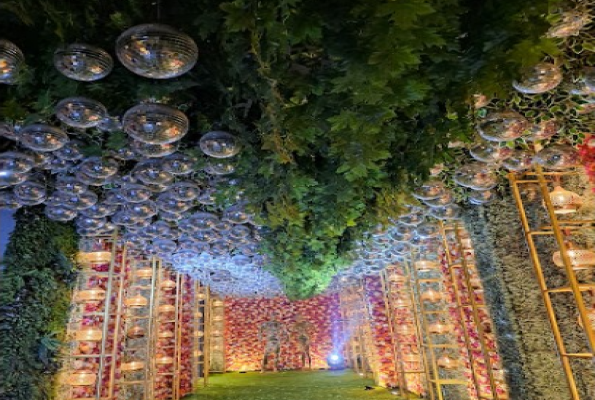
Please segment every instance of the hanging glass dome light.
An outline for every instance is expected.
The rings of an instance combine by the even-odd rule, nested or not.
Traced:
[[[5,190],[0,190],[0,209],[4,209],[15,210],[21,207],[21,205],[17,199],[11,191]]]
[[[195,184],[191,182],[178,182],[173,185],[168,189],[168,193],[175,199],[181,201],[192,201],[196,199],[200,195],[200,191],[199,187]]]
[[[543,121],[537,124],[532,124],[529,128],[525,133],[523,137],[525,140],[531,142],[535,141],[539,141],[547,139],[555,135],[558,131],[558,125],[555,120],[546,120],[548,121]]]
[[[133,140],[130,144],[131,150],[136,153],[142,156],[150,158],[159,158],[167,156],[172,154],[178,150],[179,146],[179,142],[164,144],[152,144],[144,143],[137,141]]]
[[[184,113],[172,107],[163,104],[145,103],[133,107],[124,114],[123,121],[123,125],[124,131],[136,140],[143,143],[159,145],[172,143],[178,141],[187,134],[189,127],[189,121]]]
[[[528,126],[528,121],[519,113],[512,111],[505,111],[501,112],[494,112],[490,113],[479,123],[478,130],[479,135],[486,140],[497,142],[504,142],[514,140],[522,136],[523,133]]]
[[[175,153],[165,157],[162,161],[163,170],[175,175],[185,175],[190,173],[195,170],[195,164],[198,162],[195,158],[182,153]]]
[[[566,245],[566,253],[569,259],[571,266],[573,270],[580,270],[589,269],[595,267],[595,252],[587,249],[582,249],[577,247],[569,241]],[[556,266],[560,268],[564,268],[564,262],[560,251],[556,251],[553,255],[553,261]]]
[[[45,201],[47,192],[44,184],[34,181],[26,181],[14,187],[13,190],[14,196],[18,203],[24,206],[31,206],[40,204]]]
[[[198,48],[195,42],[187,35],[180,32],[169,26],[160,24],[144,24],[130,28],[121,34],[116,43],[116,53],[119,60],[127,69],[136,74],[147,78],[160,79],[174,78],[183,75],[194,67],[198,58]]]
[[[160,185],[169,186],[174,179],[173,175],[167,172],[162,169],[161,164],[158,160],[147,160],[138,163],[133,170],[133,176],[141,181],[147,185]]]
[[[74,80],[87,82],[99,80],[107,76],[113,68],[113,60],[107,52],[97,47],[91,45],[79,43],[75,43],[59,49],[54,54],[54,65],[58,71],[67,77]]]
[[[519,92],[527,94],[538,94],[550,91],[556,88],[562,81],[563,77],[561,69],[553,63],[545,62],[541,62],[534,66],[523,71],[520,80],[513,82],[513,87]]]
[[[10,140],[17,141],[18,139],[18,135],[17,131],[13,125],[8,123],[0,122],[0,137],[3,137]]]
[[[106,179],[111,177],[115,175],[118,171],[118,167],[119,165],[117,161],[111,158],[94,157],[90,157],[85,160],[79,165],[79,171],[88,176],[99,179]]]
[[[42,152],[48,152],[57,150],[63,147],[69,140],[68,135],[58,128],[45,124],[33,124],[22,128],[19,133],[19,140],[22,145],[32,150]]]
[[[428,182],[427,182],[422,185],[413,191],[412,195],[416,198],[420,200],[429,200],[437,198],[444,193],[445,189],[443,182],[438,180],[433,180]]]
[[[77,215],[77,211],[73,209],[62,206],[56,205],[47,205],[44,210],[45,214],[48,218],[52,220],[65,222],[73,220]]]
[[[17,82],[17,79],[24,65],[24,56],[21,50],[13,43],[5,39],[0,39],[0,83],[7,84],[13,84]]]
[[[558,171],[563,171],[580,165],[580,157],[576,149],[569,145],[561,144],[555,144],[557,145],[548,146],[537,153],[534,158],[534,162],[549,170]]]
[[[98,126],[107,114],[107,110],[104,105],[94,100],[83,97],[70,97],[62,100],[56,105],[55,110],[56,117],[61,121],[67,125],[76,128],[86,129]]]
[[[85,157],[83,153],[82,154],[81,148],[83,147],[83,143],[77,140],[71,140],[65,144],[62,148],[52,153],[58,158],[67,161],[78,161]]]
[[[437,219],[442,220],[447,220],[458,219],[460,218],[461,210],[459,206],[453,203],[447,206],[439,207],[432,208],[430,211],[430,215]]]
[[[523,150],[514,150],[510,157],[503,161],[503,167],[509,171],[517,172],[521,172],[529,170],[533,167],[533,155],[527,151]]]
[[[498,175],[488,166],[480,162],[473,162],[461,166],[455,170],[453,180],[459,185],[476,190],[486,190],[494,188],[498,183]]]
[[[501,162],[512,156],[513,152],[512,148],[506,147],[499,147],[499,145],[494,143],[482,142],[477,144],[470,149],[470,155],[475,159],[482,162],[487,163],[496,163]]]
[[[489,190],[475,191],[470,192],[468,199],[470,204],[475,205],[484,205],[489,204],[496,200],[498,196],[497,197],[497,192],[493,189]]]
[[[206,165],[204,169],[205,172],[211,175],[228,175],[235,172],[235,160],[209,160]]]
[[[199,144],[202,151],[208,156],[216,158],[228,158],[234,156],[239,153],[241,147],[237,138],[228,132],[222,131],[213,131],[207,133],[201,137]]]
[[[140,184],[130,183],[125,183],[120,189],[120,194],[124,200],[128,202],[135,203],[140,203],[149,200],[153,194],[151,190],[145,186]]]

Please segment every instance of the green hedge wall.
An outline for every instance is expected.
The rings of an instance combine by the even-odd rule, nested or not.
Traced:
[[[38,208],[17,211],[16,218],[16,227],[11,235],[5,255],[4,268],[0,276],[0,400],[39,400],[53,398],[54,375],[59,365],[57,356],[64,333],[70,305],[71,289],[76,274],[72,261],[77,248],[77,237],[72,225],[49,221]]]
[[[484,285],[486,297],[494,323],[500,351],[507,374],[512,400],[556,400],[569,397],[569,393],[550,327],[514,200],[512,196],[508,195],[489,206],[469,207],[464,211],[464,221],[475,247],[477,268]],[[567,299],[558,299],[556,310],[569,352],[583,349],[584,339],[576,322],[576,312]],[[549,287],[560,286],[563,276],[552,263],[551,255],[557,248],[553,237],[543,238],[536,242]],[[592,368],[587,362],[581,365],[575,364],[581,398],[594,400],[595,378]],[[545,215],[539,198],[530,205],[527,216],[534,222],[544,220]]]

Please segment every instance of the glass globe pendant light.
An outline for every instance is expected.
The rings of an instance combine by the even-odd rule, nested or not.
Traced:
[[[16,83],[19,74],[24,64],[24,56],[21,50],[13,43],[4,39],[0,39],[0,83],[7,84],[12,84]]]
[[[113,68],[113,58],[105,51],[97,47],[91,45],[79,43],[75,43],[59,49],[54,54],[54,65],[58,71],[67,77],[74,80],[87,82],[99,80],[107,76]]]
[[[195,42],[187,35],[180,32],[169,26],[160,24],[144,24],[130,28],[121,34],[116,43],[116,53],[119,60],[127,69],[136,74],[147,78],[160,79],[174,78],[184,74],[194,67],[198,58],[198,48]]]

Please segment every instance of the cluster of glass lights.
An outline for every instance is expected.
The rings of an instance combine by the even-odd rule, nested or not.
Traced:
[[[216,206],[214,182],[226,179],[235,170],[235,157],[241,150],[240,142],[234,135],[223,131],[208,132],[200,138],[199,147],[207,157],[205,171],[211,178],[209,182],[199,183],[195,176],[197,159],[178,151],[179,142],[188,132],[190,123],[186,115],[174,107],[153,102],[137,104],[120,116],[111,115],[103,104],[93,99],[73,96],[59,101],[53,110],[58,124],[41,122],[23,126],[18,123],[0,123],[0,136],[15,141],[14,149],[0,154],[0,208],[16,209],[25,206],[44,204],[46,217],[59,221],[74,221],[79,233],[84,236],[109,235],[118,226],[132,254],[152,254],[160,257],[175,268],[202,278],[221,294],[248,294],[268,295],[280,291],[279,281],[261,269],[263,260],[258,254],[259,229],[245,211],[240,195],[235,199],[228,199],[228,207],[222,209]],[[197,63],[198,48],[190,37],[166,25],[146,24],[127,29],[117,40],[116,53],[123,66],[139,76],[156,79],[175,78],[187,72]],[[55,51],[54,64],[58,71],[70,79],[84,82],[97,81],[107,76],[115,64],[108,52],[89,44],[75,43]],[[81,149],[85,144],[75,136],[87,131],[105,133],[123,131],[128,135],[129,144],[105,157],[84,157]],[[16,84],[25,59],[21,50],[13,43],[2,39],[0,43],[0,83]],[[235,184],[236,180],[228,179],[228,183]]]

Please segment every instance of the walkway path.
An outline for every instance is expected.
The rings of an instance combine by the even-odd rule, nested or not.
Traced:
[[[321,371],[305,372],[294,371],[290,372],[269,373],[261,374],[257,372],[241,373],[229,373],[221,375],[215,375],[210,378],[209,388],[201,389],[194,395],[183,400],[338,400],[398,400],[397,396],[391,394],[388,389],[375,387],[371,390],[365,390],[365,385],[373,385],[372,380],[367,380],[350,371]]]

